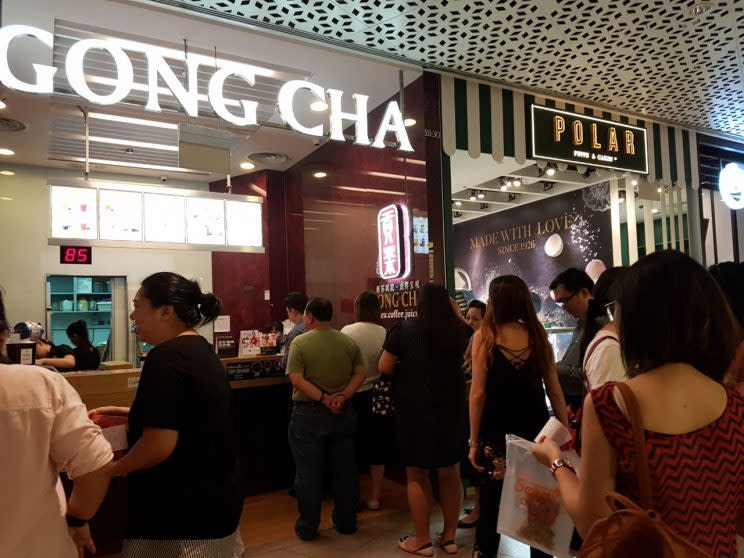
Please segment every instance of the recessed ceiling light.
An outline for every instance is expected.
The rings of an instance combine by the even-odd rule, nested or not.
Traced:
[[[512,181],[512,185],[515,187],[520,187],[521,185],[522,184],[520,179],[513,179]]]
[[[10,156],[15,155],[15,152],[13,150],[6,148],[0,148],[0,155],[5,156]]]
[[[557,168],[554,164],[550,163],[546,168],[545,172],[547,176],[554,176],[557,172]]]
[[[4,170],[2,171],[0,171],[0,175],[5,176],[13,176],[16,174],[12,171]]]
[[[416,120],[412,118],[406,118],[404,121],[404,125],[407,127],[411,127],[416,125]]]
[[[462,206],[462,201],[457,200],[457,201],[454,202],[454,205],[459,207]]]
[[[652,208],[651,211],[653,214],[657,214],[659,213],[659,209],[655,208]]]
[[[663,189],[660,187],[657,188],[657,193],[662,193]]]
[[[0,200],[5,201],[13,201],[13,199],[12,197],[4,196],[0,196]]]
[[[244,170],[251,170],[255,169],[255,165],[254,163],[245,161],[247,162],[244,162],[240,163],[240,168]]]
[[[4,100],[0,100],[0,111],[8,107],[4,101]]]
[[[477,199],[482,200],[485,198],[485,192],[481,191],[477,194]]]
[[[637,186],[639,183],[637,179],[633,178],[631,182],[632,186]]]
[[[472,192],[471,193],[468,199],[470,200],[468,201],[476,201],[477,199],[476,195]]]
[[[327,110],[328,109],[328,105],[325,101],[319,100],[317,100],[312,103],[311,104],[311,109],[316,112],[322,112]]]
[[[315,172],[313,176],[319,179],[327,177],[327,173],[322,171],[318,171],[320,172]]]
[[[505,184],[500,187],[500,189],[503,193],[504,192],[508,190],[508,186]]]
[[[701,15],[709,11],[712,7],[712,2],[702,2],[690,8],[688,12],[691,17],[696,17]]]

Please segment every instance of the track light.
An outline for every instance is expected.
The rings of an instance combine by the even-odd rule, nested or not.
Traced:
[[[516,200],[518,196],[514,193],[509,193],[508,196],[508,201],[511,202]]]
[[[505,181],[505,184],[507,188],[511,187],[513,183],[511,179],[509,178],[508,177]]]
[[[480,205],[480,209],[483,210],[485,210],[489,208],[489,204],[487,203],[481,203]]]
[[[655,208],[652,208],[651,210],[652,214],[657,214],[659,213],[659,209]]]
[[[478,200],[482,200],[486,198],[485,193],[484,191],[480,191],[479,193],[478,191],[477,198]]]
[[[632,178],[631,182],[632,186],[637,187],[639,183],[638,179],[634,178]]]
[[[507,188],[506,184],[502,184],[500,188],[501,191],[504,192],[508,190],[508,186]]]
[[[474,190],[471,190],[469,198],[468,197],[469,201],[476,201],[477,199],[476,194]]]
[[[457,201],[454,202],[454,205],[458,207],[462,206],[462,201],[457,200]]]
[[[545,173],[546,175],[551,177],[556,175],[557,171],[557,166],[553,163],[549,163],[546,168]]]
[[[545,192],[549,191],[553,189],[555,183],[546,181],[544,182],[543,183],[543,188]]]
[[[522,183],[520,179],[516,178],[512,180],[512,185],[515,187],[520,187]]]
[[[461,213],[463,212],[455,211],[453,215],[455,219],[456,218],[461,218],[463,214]]]

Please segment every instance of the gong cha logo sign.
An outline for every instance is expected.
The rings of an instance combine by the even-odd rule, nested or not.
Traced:
[[[411,253],[410,230],[410,221],[407,207],[399,204],[392,204],[380,210],[377,218],[378,240],[378,258],[379,276],[383,279],[396,279],[408,277],[410,271]]]
[[[207,56],[113,37],[77,40],[70,46],[65,58],[65,76],[72,90],[79,96],[93,104],[105,106],[117,104],[125,100],[136,86],[133,63],[129,53],[144,54],[147,65],[146,87],[148,98],[145,111],[161,112],[159,97],[169,92],[175,97],[185,113],[193,118],[199,115],[199,100],[205,97],[218,117],[236,126],[257,126],[258,101],[248,99],[225,99],[225,81],[233,75],[254,87],[257,76],[272,77],[275,71],[266,68]],[[389,102],[374,138],[370,139],[368,128],[368,95],[352,94],[355,106],[354,112],[343,112],[342,107],[342,90],[326,89],[309,81],[292,80],[284,83],[278,94],[277,103],[282,120],[292,129],[306,135],[321,137],[326,133],[325,125],[308,126],[300,122],[294,111],[294,99],[299,90],[308,90],[321,100],[329,100],[329,136],[331,140],[346,141],[344,134],[345,122],[355,123],[354,144],[384,148],[386,134],[395,133],[398,149],[402,151],[413,151],[399,106],[395,101]],[[34,79],[26,82],[15,74],[9,65],[9,50],[17,38],[31,37],[53,51],[55,37],[51,32],[25,25],[10,25],[0,28],[0,82],[10,89],[37,94],[53,94],[57,67],[44,64],[31,63]],[[104,94],[92,91],[89,82],[100,81],[100,77],[87,75],[84,66],[85,57],[91,50],[105,51],[114,61],[115,78],[106,78],[106,84],[112,86],[112,90]],[[201,67],[211,68],[207,91],[200,91],[197,78]],[[184,63],[186,67],[186,83],[182,83],[181,70],[174,70],[168,60]],[[159,87],[160,78],[166,83],[167,91]],[[235,112],[228,109],[228,105],[237,105]]]
[[[719,189],[722,201],[732,210],[744,209],[744,168],[736,163],[728,163],[721,171],[719,177]]]

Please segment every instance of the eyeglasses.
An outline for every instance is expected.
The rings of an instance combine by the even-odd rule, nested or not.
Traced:
[[[614,317],[616,310],[616,301],[612,301],[604,305],[605,311],[610,321],[614,321]]]
[[[573,298],[575,297],[577,293],[573,293],[572,295],[564,299],[556,299],[555,301],[558,306],[563,307]]]

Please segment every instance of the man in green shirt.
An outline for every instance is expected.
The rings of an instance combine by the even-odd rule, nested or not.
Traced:
[[[317,534],[320,518],[324,473],[324,462],[327,455],[332,466],[335,506],[331,523],[341,534],[356,533],[356,511],[359,495],[359,481],[354,450],[355,444],[356,416],[353,406],[347,403],[361,386],[366,376],[360,349],[350,337],[332,328],[330,322],[333,313],[331,301],[321,298],[313,298],[308,302],[303,318],[307,332],[294,339],[290,349],[286,372],[294,388],[293,397],[295,404],[289,424],[288,436],[296,467],[295,488],[300,516],[296,523],[295,532],[301,540],[312,540]]]

